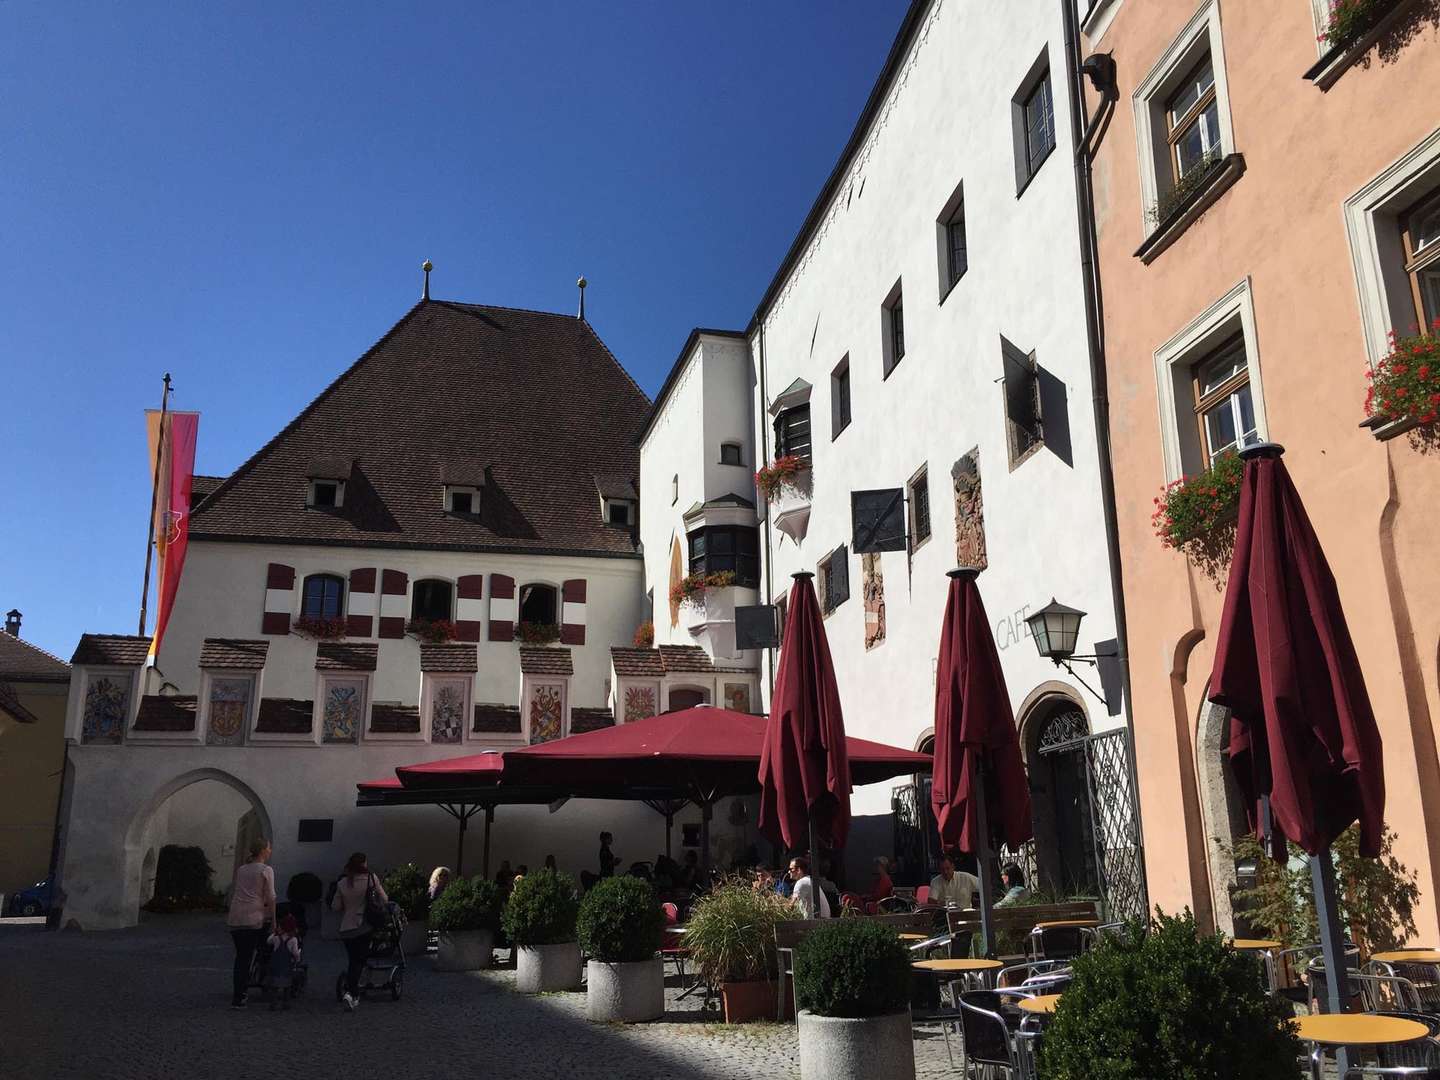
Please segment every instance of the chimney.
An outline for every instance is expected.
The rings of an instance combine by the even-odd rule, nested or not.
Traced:
[[[11,609],[6,615],[5,628],[5,632],[11,636],[18,639],[20,636],[20,630],[22,614],[18,609]]]

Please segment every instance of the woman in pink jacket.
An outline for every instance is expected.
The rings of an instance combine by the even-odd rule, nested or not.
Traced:
[[[233,882],[227,922],[236,949],[232,977],[232,1008],[243,1008],[246,1004],[250,971],[256,950],[266,935],[266,926],[275,924],[276,897],[273,868],[266,865],[271,854],[271,845],[265,837],[256,837],[249,846],[247,862],[236,870]]]
[[[357,852],[350,856],[341,878],[337,881],[331,909],[341,914],[339,934],[347,953],[346,991],[341,1001],[348,1011],[353,1011],[359,1003],[358,985],[369,949],[371,929],[365,919],[367,895],[373,888],[378,905],[388,904],[388,897],[378,879],[369,869],[367,855]]]

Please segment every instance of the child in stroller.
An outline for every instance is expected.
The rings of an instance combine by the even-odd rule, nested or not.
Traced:
[[[304,986],[306,970],[297,919],[288,913],[280,919],[278,927],[266,940],[263,959],[263,983],[270,1011],[282,1007],[288,1010],[290,998],[297,996]]]

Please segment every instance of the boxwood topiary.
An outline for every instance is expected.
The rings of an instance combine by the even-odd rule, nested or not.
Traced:
[[[498,929],[501,895],[497,885],[483,878],[477,877],[473,879],[457,879],[450,884],[429,909],[429,928],[443,932],[460,932]]]
[[[428,883],[422,871],[413,863],[406,863],[387,872],[382,879],[382,884],[389,899],[397,904],[405,913],[407,919],[412,921],[424,919],[429,906]]]
[[[872,919],[840,919],[810,931],[796,949],[794,967],[795,988],[800,1007],[822,1016],[858,1018],[880,1016],[909,1007],[912,974],[910,956],[892,926]]]
[[[576,940],[576,923],[579,904],[573,879],[547,867],[527,874],[516,882],[503,912],[503,929],[515,945],[528,947],[572,942]]]
[[[608,963],[636,962],[651,959],[659,948],[663,932],[664,916],[650,883],[634,877],[616,877],[601,880],[586,895],[579,905],[576,928],[580,946],[591,958]]]
[[[1161,1076],[1181,1080],[1293,1080],[1299,1076],[1300,1043],[1286,1022],[1292,1011],[1289,1002],[1265,993],[1257,960],[1234,949],[1217,936],[1200,936],[1188,910],[1181,918],[1160,914],[1147,931],[1139,922],[1100,943],[1073,962],[1074,979],[1066,989],[1041,1045],[1040,1074],[1050,1080],[1139,1080]]]

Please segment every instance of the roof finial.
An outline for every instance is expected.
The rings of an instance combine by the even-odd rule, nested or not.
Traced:
[[[585,290],[588,284],[587,280],[583,275],[578,278],[577,283],[579,291],[579,308],[577,317],[581,320],[585,320]]]
[[[430,298],[430,274],[433,268],[433,263],[427,259],[422,264],[422,270],[424,273],[424,284],[423,288],[422,299],[428,301]]]

